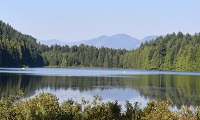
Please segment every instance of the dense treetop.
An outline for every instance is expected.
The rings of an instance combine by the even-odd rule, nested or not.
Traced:
[[[189,71],[200,71],[200,33],[195,33],[197,34],[193,35],[188,34],[184,35],[180,32],[178,34],[172,33],[174,34],[169,34],[164,37],[158,37],[157,39],[141,44],[140,48],[139,48],[128,53],[125,56],[123,67],[125,68],[142,69],[147,69],[168,70]]]
[[[51,66],[70,67],[97,67],[112,68],[123,67],[123,59],[120,59],[124,57],[122,56],[127,52],[124,48],[123,50],[119,49],[119,50],[101,47],[102,48],[98,48],[93,46],[91,46],[80,44],[82,45],[78,46],[75,45],[71,47],[67,46],[68,45],[64,46],[55,45],[50,47],[45,50],[42,51],[42,54],[44,62],[46,66]]]
[[[43,61],[41,56],[37,48],[38,44],[36,43],[36,39],[29,35],[26,35],[21,33],[14,29],[8,24],[7,24],[2,21],[0,21],[0,67],[13,67],[28,66],[33,66],[31,67],[37,66],[41,66],[43,65]]]

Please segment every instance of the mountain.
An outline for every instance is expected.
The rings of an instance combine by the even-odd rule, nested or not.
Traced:
[[[64,45],[68,45],[70,46],[83,44],[98,47],[102,47],[102,46],[115,49],[124,49],[124,48],[128,50],[134,49],[140,46],[141,43],[147,41],[154,39],[155,39],[159,36],[148,36],[140,40],[132,37],[126,34],[118,34],[111,36],[107,36],[105,35],[95,38],[87,40],[83,40],[76,42],[67,42],[67,43],[56,39],[46,40],[37,40],[41,43],[49,46],[53,45],[58,44],[62,46]]]
[[[97,47],[101,47],[102,46],[110,48],[119,49],[124,49],[124,48],[128,50],[138,47],[140,44],[141,43],[140,40],[137,39],[130,36],[126,34],[117,34],[109,37],[107,36],[100,36],[100,37],[89,40],[86,42],[84,43],[87,45],[93,45]]]
[[[98,47],[103,47],[101,46],[107,47],[108,45],[109,44],[105,44],[109,42],[109,37],[104,35],[93,39],[87,40],[86,40],[84,44],[88,45],[92,45]],[[114,46],[113,45],[113,47],[114,47]]]
[[[61,45],[62,46],[67,44],[67,43],[60,40],[55,39],[52,39],[48,40],[36,40],[42,44],[50,46],[53,45],[58,44],[56,45]]]
[[[102,46],[115,49],[124,49],[124,48],[128,50],[133,49],[134,49],[140,46],[141,41],[126,34],[117,34],[112,36],[108,37],[110,36],[105,36],[105,35],[95,38],[87,40],[83,40],[78,42],[70,43],[68,43],[69,46],[74,45],[78,45],[82,44],[95,46],[98,47],[102,47]]]

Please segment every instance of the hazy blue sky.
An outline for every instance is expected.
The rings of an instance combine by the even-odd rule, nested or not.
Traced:
[[[36,38],[45,40],[55,38],[66,42],[73,41],[77,41],[97,37],[103,35],[108,35],[108,36],[121,33],[126,33],[133,37],[141,39],[142,38],[149,35],[164,35],[168,33],[176,32],[181,31],[184,33],[189,33],[193,34],[196,32],[200,32],[200,0],[0,0],[0,19],[9,24],[15,28],[23,33],[31,35]]]

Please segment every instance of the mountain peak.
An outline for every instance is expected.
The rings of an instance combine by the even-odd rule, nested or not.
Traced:
[[[101,36],[96,38],[102,39],[105,39],[110,38],[108,36],[104,35]]]
[[[118,34],[111,36],[111,38],[120,39],[124,38],[123,39],[125,40],[126,39],[131,39],[135,41],[139,40],[135,38],[134,38],[127,34]]]
[[[113,35],[109,37],[115,37],[115,38],[119,37],[123,37],[132,38],[130,35],[126,34],[115,34],[117,35]]]

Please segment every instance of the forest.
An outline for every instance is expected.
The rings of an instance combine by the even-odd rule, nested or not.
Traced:
[[[95,46],[91,46],[80,44],[82,45],[78,46],[75,45],[71,47],[67,46],[62,46],[56,45],[49,47],[48,46],[46,50],[42,50],[42,55],[44,62],[45,66],[50,66],[69,67],[90,67],[117,68],[122,68],[123,66],[123,59],[122,59],[124,55],[127,51],[125,49],[121,50],[122,49],[117,50],[103,47],[99,48],[93,47]]]
[[[181,32],[176,33],[178,34],[172,33],[174,34],[169,34],[164,37],[161,36],[154,40],[148,41],[150,42],[146,41],[147,42],[141,44],[139,48],[132,51],[126,53],[124,57],[123,67],[126,68],[138,69],[159,70],[163,70],[184,71],[200,71],[200,33],[197,33],[193,35],[187,34],[185,35]]]
[[[36,43],[36,39],[31,36],[27,35],[25,35],[12,28],[9,24],[7,24],[2,21],[0,21],[0,67],[23,67],[23,65],[32,67],[43,66],[43,59],[38,49],[38,44]]]
[[[104,47],[99,48],[92,46],[85,45],[81,44],[80,46],[75,45],[70,47],[68,45],[64,46],[56,45],[49,46],[38,43],[36,39],[32,36],[23,34],[2,21],[0,21],[0,67],[42,67],[46,66],[51,67],[89,67],[112,68],[126,68],[135,69],[158,70],[186,71],[200,71],[200,33],[195,33],[194,35],[186,34],[185,35],[181,32],[169,34],[165,36],[161,36],[154,40],[147,41],[141,44],[139,48],[133,50],[117,49],[106,48]]]

